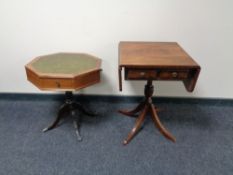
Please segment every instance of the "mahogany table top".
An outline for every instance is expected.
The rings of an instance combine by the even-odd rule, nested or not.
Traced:
[[[119,47],[119,65],[125,67],[123,66],[145,67],[179,67],[185,66],[192,67],[199,67],[199,65],[180,47],[178,43],[174,42],[120,42]]]

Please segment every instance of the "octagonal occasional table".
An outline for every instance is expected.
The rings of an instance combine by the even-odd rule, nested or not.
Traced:
[[[27,79],[41,90],[64,91],[66,96],[65,102],[60,108],[57,116],[54,122],[48,127],[42,130],[45,132],[52,129],[56,127],[61,119],[65,116],[64,114],[68,112],[74,115],[74,111],[77,109],[85,114],[90,115],[94,115],[86,110],[81,104],[74,101],[73,98],[73,92],[100,82],[101,61],[99,58],[83,53],[56,53],[52,54],[38,57],[34,59],[25,66],[27,77]],[[77,120],[74,121],[74,127],[75,125],[77,135],[79,140],[81,140],[78,129],[80,125],[80,117],[78,116]]]

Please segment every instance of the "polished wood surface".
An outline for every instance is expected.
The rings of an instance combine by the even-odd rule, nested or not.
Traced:
[[[162,81],[165,80],[171,80],[182,81],[187,91],[191,92],[194,90],[196,83],[200,70],[200,66],[180,47],[178,43],[174,42],[120,42],[119,47],[119,82],[120,90],[122,90],[122,83],[121,72],[124,67],[125,73],[125,80],[145,80],[149,79]]]
[[[124,68],[124,76],[125,80],[146,80],[147,82],[144,90],[145,96],[144,100],[132,110],[120,110],[119,112],[127,116],[139,117],[136,120],[135,125],[123,143],[125,145],[129,143],[140,129],[145,119],[146,114],[149,113],[155,125],[158,129],[165,137],[174,142],[176,141],[175,137],[162,125],[157,114],[157,110],[153,104],[152,99],[154,88],[152,84],[153,80],[160,81],[182,81],[187,91],[191,92],[194,90],[199,74],[200,70],[200,66],[180,47],[178,43],[174,42],[120,42],[119,47],[119,87],[122,91],[122,71]]]
[[[38,74],[37,74],[31,70],[26,68],[27,78],[27,79],[35,85],[41,90],[63,91],[72,91],[81,89],[92,85],[100,82],[100,70],[98,70],[87,73],[84,74],[71,77],[64,77],[62,78],[61,76],[45,77],[38,76]]]
[[[54,121],[47,127],[43,129],[43,132],[46,132],[53,129],[57,127],[60,121],[67,116],[67,114],[71,117],[75,117],[73,122],[75,130],[76,136],[77,136],[77,140],[81,142],[82,138],[80,134],[80,127],[82,119],[82,114],[81,116],[79,112],[77,114],[77,110],[78,110],[84,114],[91,116],[93,116],[97,115],[87,110],[84,106],[77,102],[73,100],[73,93],[70,91],[66,91],[65,94],[65,102],[61,105],[56,117]]]
[[[178,43],[174,42],[120,42],[119,45],[119,66],[142,67],[180,67],[184,66],[193,67],[199,67],[199,65],[180,47]]]
[[[92,56],[88,54],[80,53],[58,53],[56,54],[52,54],[38,57],[34,59],[25,66],[27,77],[27,79],[35,85],[42,90],[65,91],[72,91],[81,89],[100,82],[101,61],[99,58]],[[80,65],[78,64],[80,61]]]

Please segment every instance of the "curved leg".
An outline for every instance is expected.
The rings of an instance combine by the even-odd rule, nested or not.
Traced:
[[[85,114],[89,116],[96,116],[97,114],[92,113],[86,110],[81,104],[75,102],[73,103],[72,104],[72,105],[74,109],[78,109],[84,113]]]
[[[82,138],[79,131],[80,127],[80,126],[79,122],[74,120],[73,123],[75,130],[77,138],[78,141],[82,141]]]
[[[128,135],[128,137],[124,140],[123,144],[125,145],[129,143],[135,135],[140,128],[146,116],[146,114],[148,110],[148,106],[146,105],[141,113],[138,117],[137,119],[134,127]]]
[[[154,108],[154,106],[151,102],[149,105],[150,105],[151,115],[152,113],[152,118],[154,122],[155,125],[164,136],[174,142],[176,142],[176,140],[174,136],[172,136],[172,134],[168,131],[167,131],[160,121]]]
[[[135,114],[142,110],[146,103],[144,100],[143,102],[142,102],[134,109],[129,111],[121,110],[117,111],[120,113],[131,117],[136,117]]]
[[[64,113],[68,111],[69,111],[70,107],[69,104],[66,103],[61,106],[56,119],[55,120],[49,127],[43,129],[43,132],[45,132],[54,128],[55,128],[63,116],[63,112]]]

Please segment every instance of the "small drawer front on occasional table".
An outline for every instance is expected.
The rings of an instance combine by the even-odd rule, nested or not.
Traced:
[[[157,75],[157,74],[156,70],[144,69],[126,69],[125,72],[125,79],[138,80],[154,79],[156,79]]]
[[[57,78],[43,78],[40,80],[41,86],[42,88],[49,89],[58,89],[56,90],[63,89],[70,89],[74,88],[74,83],[73,79],[69,79]]]

